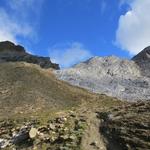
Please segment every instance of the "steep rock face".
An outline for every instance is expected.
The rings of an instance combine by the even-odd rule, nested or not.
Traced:
[[[84,72],[90,71],[89,73],[96,77],[104,76],[108,75],[111,76],[115,76],[120,77],[126,75],[125,77],[136,76],[140,76],[140,72],[138,67],[134,62],[127,60],[123,60],[115,56],[111,56],[107,57],[94,57],[85,62],[82,63],[75,66],[73,68],[80,69],[84,70]]]
[[[0,42],[0,62],[14,62],[23,61],[29,63],[37,64],[41,66],[43,68],[48,68],[59,69],[59,65],[57,64],[55,64],[51,62],[49,57],[43,57],[35,56],[30,54],[25,51],[24,47],[20,46],[21,45],[16,45],[8,41],[4,41],[6,42]]]
[[[142,75],[145,76],[150,77],[150,46],[146,48],[137,55],[131,59],[137,63],[137,65],[139,65]]]
[[[109,56],[111,57],[96,57],[92,58],[87,61],[74,66],[73,68],[61,70],[59,71],[55,71],[56,74],[59,79],[64,80],[74,85],[76,85],[87,89],[96,93],[101,93],[106,94],[110,96],[116,97],[120,99],[131,100],[139,100],[150,99],[150,90],[149,92],[150,84],[150,79],[147,77],[142,76],[141,72],[140,67],[138,64],[133,61],[121,59],[117,57],[113,56]]]

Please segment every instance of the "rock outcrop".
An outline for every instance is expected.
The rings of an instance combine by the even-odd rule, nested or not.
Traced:
[[[22,61],[24,62],[31,63],[39,65],[43,68],[48,68],[59,69],[59,65],[57,64],[55,64],[51,62],[49,57],[43,57],[35,56],[30,54],[25,51],[24,47],[20,46],[21,45],[16,45],[8,41],[4,41],[6,42],[0,42],[0,62],[18,62]]]
[[[150,46],[146,48],[137,55],[131,59],[136,62],[136,63],[140,68],[142,75],[145,76],[150,77]]]
[[[136,56],[131,60],[127,60],[119,58],[114,56],[106,57],[94,57],[82,63],[78,64],[71,68],[58,71],[55,71],[56,75],[59,79],[64,80],[74,85],[85,88],[93,92],[97,93],[106,94],[110,96],[116,97],[123,100],[146,100],[150,99],[150,68],[150,64],[149,47]]]

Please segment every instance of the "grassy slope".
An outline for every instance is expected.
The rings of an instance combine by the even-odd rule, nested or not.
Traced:
[[[81,101],[88,101],[95,102],[93,101],[99,99],[99,95],[96,95],[79,88],[71,86],[66,83],[62,81],[57,80],[51,72],[51,70],[45,70],[36,65],[25,63],[1,63],[0,66],[0,118],[4,117],[11,117],[15,115],[21,114],[22,117],[26,114],[32,113],[32,116],[34,113],[50,111],[51,112],[56,110],[56,111],[69,108],[81,104]]]

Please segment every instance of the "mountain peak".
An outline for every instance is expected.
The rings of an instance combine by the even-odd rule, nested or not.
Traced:
[[[141,72],[143,75],[144,76],[150,77],[150,46],[147,47],[138,54],[131,59],[140,67]]]
[[[16,52],[25,53],[25,51],[24,47],[20,46],[21,45],[16,45],[13,43],[9,41],[2,41],[4,42],[0,42],[0,52],[8,51],[6,52],[10,51],[11,52]]]
[[[150,46],[147,47],[135,56],[131,59],[135,61],[137,61],[135,62],[142,61],[150,61]]]

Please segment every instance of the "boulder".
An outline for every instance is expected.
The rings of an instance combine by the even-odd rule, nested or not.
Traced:
[[[31,139],[35,138],[37,136],[38,132],[39,131],[35,128],[31,128],[29,132],[29,135]]]
[[[20,144],[26,141],[30,138],[29,135],[29,130],[26,128],[22,128],[16,135],[15,133],[13,137],[12,138],[12,143],[16,145]]]

